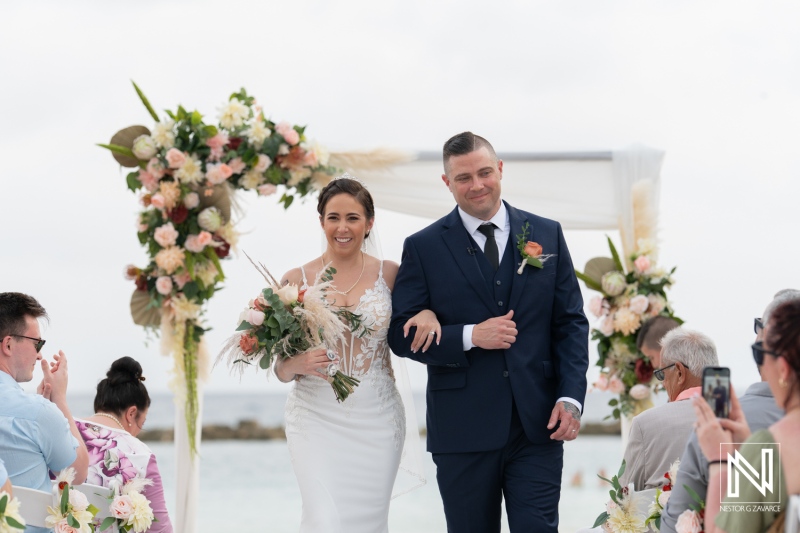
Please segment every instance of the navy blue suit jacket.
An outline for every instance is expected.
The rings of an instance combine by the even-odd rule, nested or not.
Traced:
[[[427,397],[428,450],[433,453],[479,452],[499,449],[507,443],[514,399],[526,436],[534,443],[550,442],[551,431],[546,427],[557,398],[567,396],[584,403],[588,362],[588,323],[583,312],[583,301],[568,250],[559,223],[513,208],[507,204],[511,237],[508,247],[514,261],[505,261],[501,268],[517,268],[522,260],[515,241],[527,221],[530,225],[529,240],[540,243],[544,254],[556,254],[539,269],[527,265],[520,276],[514,271],[509,303],[501,314],[479,262],[485,260],[464,227],[456,208],[450,214],[406,239],[400,267],[393,291],[393,312],[389,335],[390,348],[397,354],[426,364],[428,372]],[[462,334],[464,324],[476,324],[505,313],[512,309],[519,335],[508,350],[463,349]],[[433,343],[426,353],[409,351],[414,330],[404,339],[403,324],[422,309],[432,309],[443,327],[440,345]]]

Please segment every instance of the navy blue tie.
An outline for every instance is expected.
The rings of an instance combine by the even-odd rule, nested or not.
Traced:
[[[499,266],[499,253],[497,243],[494,235],[495,225],[491,223],[487,224],[483,224],[477,228],[482,234],[486,236],[486,243],[484,249],[484,254],[495,271]]]

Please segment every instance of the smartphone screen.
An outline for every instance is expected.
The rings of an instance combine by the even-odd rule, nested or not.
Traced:
[[[714,413],[719,418],[728,418],[730,409],[730,369],[726,367],[705,367],[703,373],[702,390],[703,388],[703,396]]]

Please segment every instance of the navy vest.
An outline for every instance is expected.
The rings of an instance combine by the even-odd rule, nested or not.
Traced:
[[[510,235],[507,243],[497,271],[494,271],[488,260],[477,244],[476,245],[477,250],[476,259],[495,303],[497,311],[497,316],[505,315],[508,311],[509,301],[511,293],[511,287],[515,273],[514,256],[514,251],[517,243],[513,243]]]

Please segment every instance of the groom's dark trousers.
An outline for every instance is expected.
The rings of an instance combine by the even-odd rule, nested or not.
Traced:
[[[496,272],[462,224],[457,210],[407,239],[393,293],[393,314],[388,338],[393,352],[428,365],[427,401],[428,448],[437,466],[437,477],[450,533],[491,533],[500,531],[500,504],[504,497],[511,532],[557,532],[563,445],[550,439],[547,423],[558,398],[567,397],[584,402],[588,361],[588,324],[583,313],[583,302],[560,224],[507,206],[511,234]],[[488,350],[476,347],[465,352],[462,340],[463,326],[506,314],[511,309],[518,333],[515,342],[507,350]],[[442,340],[423,353],[409,351],[414,330],[405,339],[402,329],[407,320],[423,309],[432,309],[442,325]],[[529,266],[516,273],[522,259],[515,240],[526,221],[530,226],[528,239],[542,244],[543,254],[554,254],[540,269]]]

